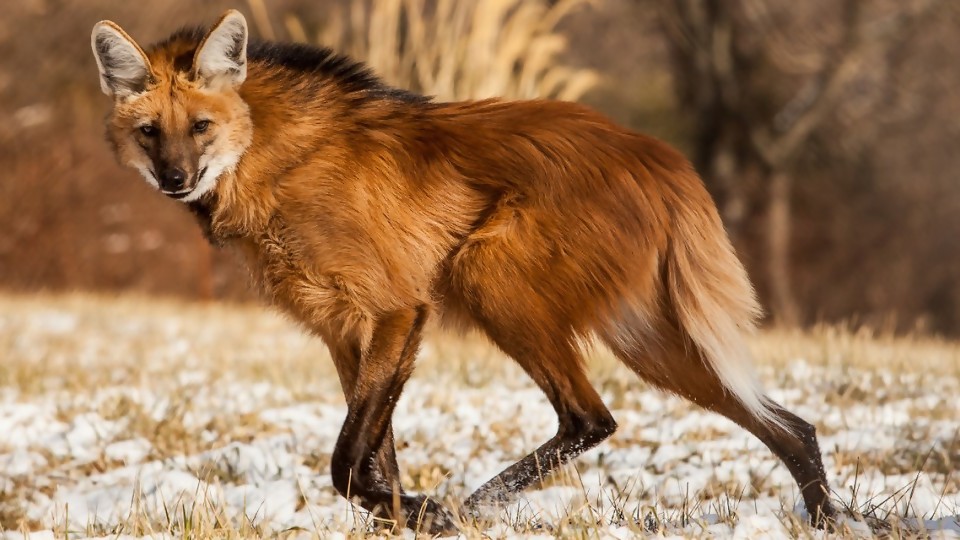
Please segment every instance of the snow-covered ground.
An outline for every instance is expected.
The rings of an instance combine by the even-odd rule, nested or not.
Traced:
[[[134,299],[48,297],[0,299],[0,532],[0,538],[110,536],[354,537],[370,529],[370,518],[335,494],[329,474],[330,454],[346,412],[333,369],[322,346],[279,317],[251,307],[189,305]],[[593,378],[621,426],[615,436],[502,512],[487,530],[467,529],[466,537],[569,537],[632,538],[639,534],[750,538],[819,535],[804,525],[798,490],[787,472],[759,442],[730,422],[650,389],[600,353],[594,361]],[[887,342],[839,333],[822,332],[814,336],[762,335],[754,345],[772,396],[817,425],[836,501],[851,514],[844,526],[851,536],[904,532],[960,538],[960,364],[960,353],[953,344]],[[418,368],[399,404],[394,423],[405,487],[455,501],[551,436],[557,425],[547,401],[517,368],[473,338],[463,341],[442,336],[425,345]]]

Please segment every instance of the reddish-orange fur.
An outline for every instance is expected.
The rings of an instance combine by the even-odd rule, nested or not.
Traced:
[[[596,334],[630,367],[651,383],[725,415],[756,434],[792,467],[812,514],[831,513],[812,427],[763,397],[751,379],[741,333],[752,328],[757,309],[750,285],[727,239],[713,203],[687,159],[665,143],[621,128],[583,105],[551,101],[431,103],[361,92],[318,74],[297,72],[251,57],[242,86],[210,92],[173,61],[198,43],[179,37],[145,53],[158,82],[138,100],[118,104],[111,125],[120,156],[137,151],[125,146],[126,121],[155,102],[212,100],[225,138],[250,141],[237,168],[223,174],[203,203],[212,237],[240,247],[268,298],[303,322],[329,345],[351,411],[333,459],[335,485],[350,474],[364,507],[385,507],[384,490],[400,493],[389,416],[412,366],[424,321],[432,316],[452,326],[479,329],[520,364],[547,395],[560,417],[559,435],[469,498],[467,508],[506,499],[504,493],[530,485],[531,463],[548,470],[612,434],[616,424],[585,376],[579,340]],[[394,498],[390,516],[408,519],[407,503],[427,504],[434,532],[452,527],[443,509],[430,500]],[[375,455],[373,469],[363,461]]]

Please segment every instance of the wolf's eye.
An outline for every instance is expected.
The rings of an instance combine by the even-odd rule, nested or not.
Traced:
[[[154,126],[150,125],[144,125],[139,128],[141,132],[144,136],[151,137],[157,136],[159,133],[159,129]]]
[[[209,126],[210,122],[209,120],[202,120],[194,122],[193,129],[194,133],[202,133],[206,132]]]

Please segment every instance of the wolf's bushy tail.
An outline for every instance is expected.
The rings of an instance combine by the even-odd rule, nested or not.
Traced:
[[[659,260],[660,279],[658,301],[652,303],[628,302],[623,310],[600,333],[601,337],[619,358],[646,380],[666,390],[675,392],[706,407],[712,407],[725,401],[718,392],[735,399],[750,416],[769,426],[785,427],[773,404],[765,396],[754,371],[745,336],[754,329],[761,310],[745,270],[737,257],[714,207],[702,206],[698,211],[688,208],[674,218],[668,243]]]
[[[744,267],[738,259],[718,217],[713,211],[709,215],[696,221],[680,221],[675,224],[674,235],[666,255],[665,287],[667,298],[678,319],[681,329],[698,348],[702,359],[718,377],[724,387],[755,417],[767,424],[785,427],[765,396],[756,376],[744,335],[753,331],[761,309]]]

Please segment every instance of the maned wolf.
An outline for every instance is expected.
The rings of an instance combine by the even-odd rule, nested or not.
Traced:
[[[136,169],[158,190],[191,206],[212,242],[237,246],[244,254],[266,296],[321,337],[331,351],[349,409],[332,457],[332,481],[337,490],[377,514],[433,533],[455,531],[460,517],[479,516],[483,507],[505,503],[549,472],[613,434],[617,424],[584,374],[581,339],[595,335],[644,380],[725,416],[752,432],[784,462],[800,487],[810,518],[820,526],[834,515],[814,427],[767,398],[755,380],[742,335],[751,330],[759,310],[750,283],[729,242],[710,196],[686,158],[664,143],[619,127],[589,108],[565,102],[491,100],[443,103],[386,85],[361,64],[327,50],[296,44],[248,43],[247,22],[238,11],[228,11],[209,31],[183,30],[145,50],[111,21],[96,23],[91,37],[103,91],[114,100],[107,133],[120,162]],[[432,315],[445,324],[481,330],[538,384],[559,415],[558,434],[466,498],[459,518],[435,500],[402,491],[390,416],[414,365],[424,324]]]

